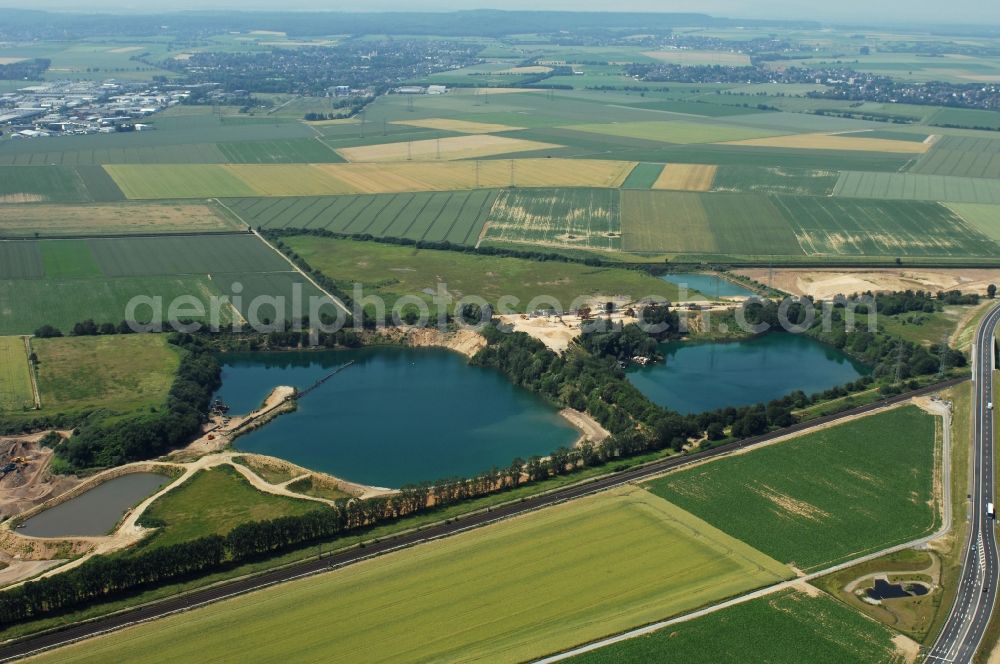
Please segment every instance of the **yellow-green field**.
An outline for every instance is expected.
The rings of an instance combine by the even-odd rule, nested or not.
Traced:
[[[693,164],[671,163],[665,165],[659,176],[653,184],[652,189],[692,191],[707,191],[711,190],[718,166],[703,164]]]
[[[210,205],[188,203],[164,204],[123,203],[118,204],[62,205],[0,205],[0,235],[25,236],[152,233],[159,233],[236,230],[240,227],[233,221],[221,215],[218,208]]]
[[[254,660],[374,662],[395,661],[522,661],[671,615],[792,576],[785,567],[641,489],[629,487],[561,505],[506,522],[349,567],[341,571],[301,580],[150,623],[43,655],[39,661],[61,662]]]
[[[104,167],[129,199],[172,199],[271,196],[322,196],[342,194],[461,190],[478,188],[527,187],[619,187],[636,164],[628,161],[572,159],[495,160],[427,163],[408,162],[338,164],[307,164],[113,165]]]
[[[734,141],[733,145],[812,150],[838,150],[884,152],[889,153],[923,154],[930,149],[931,143],[873,138],[867,138],[862,134],[830,134],[814,133]]]
[[[165,400],[180,361],[178,350],[167,344],[165,335],[137,334],[123,335],[68,337],[32,340],[32,346],[38,357],[38,383],[43,411],[91,410],[105,407],[119,412],[160,404]]]
[[[444,118],[428,118],[422,119],[394,121],[392,124],[411,126],[470,134],[478,134],[520,130],[524,128],[502,124]]]
[[[481,133],[435,139],[390,143],[344,148],[337,151],[343,158],[350,162],[391,162],[471,159],[511,153],[557,149],[563,147],[550,143],[497,136],[486,133]]]
[[[20,337],[0,337],[0,411],[22,410],[26,407],[30,408],[34,406],[34,398],[32,388],[30,372],[24,339]]]

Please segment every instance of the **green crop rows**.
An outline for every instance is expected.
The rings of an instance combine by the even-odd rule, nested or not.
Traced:
[[[410,193],[324,197],[296,197],[269,199],[247,198],[228,201],[227,205],[244,221],[254,227],[275,228],[323,229],[338,233],[371,235],[377,237],[392,237],[466,245],[475,245],[497,193],[490,190],[469,191]]]
[[[911,405],[806,435],[744,455],[729,457],[650,482],[650,490],[775,558],[807,571],[822,569],[861,555],[918,538],[932,531],[938,521],[933,503],[933,479],[935,436],[934,417]]]

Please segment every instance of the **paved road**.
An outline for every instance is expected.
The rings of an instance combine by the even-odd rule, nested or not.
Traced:
[[[997,590],[998,572],[998,556],[994,520],[987,515],[987,503],[995,502],[993,477],[994,459],[993,411],[986,406],[993,401],[993,342],[995,331],[1000,320],[1000,305],[986,315],[977,330],[974,351],[974,403],[975,423],[973,435],[974,464],[971,500],[972,522],[968,537],[962,575],[955,603],[941,634],[925,660],[930,664],[941,662],[964,664],[971,662],[982,640],[992,614]]]
[[[62,630],[41,634],[16,641],[0,644],[0,662],[10,660],[112,631],[280,583],[352,564],[371,557],[451,535],[538,509],[648,478],[666,471],[736,450],[761,444],[794,432],[804,431],[823,424],[878,410],[922,394],[930,393],[962,382],[966,379],[952,379],[923,389],[833,415],[815,419],[764,435],[746,439],[688,455],[666,459],[516,502],[466,516],[420,530],[381,540],[361,548],[355,548],[335,553],[322,559],[313,559],[256,576],[238,579],[212,587],[158,601],[124,612],[72,625]]]

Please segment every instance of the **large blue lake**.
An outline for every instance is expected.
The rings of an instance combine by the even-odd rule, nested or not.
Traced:
[[[345,479],[375,486],[396,488],[408,483],[475,474],[493,466],[504,467],[517,457],[544,455],[563,445],[571,446],[579,434],[548,404],[493,370],[471,367],[462,355],[442,349],[391,347],[371,347],[355,350],[230,354],[223,355],[223,384],[218,394],[236,415],[258,407],[273,387],[284,384],[302,389],[351,359],[355,363],[300,399],[297,411],[284,414],[260,428],[235,440],[239,450],[271,455]]]

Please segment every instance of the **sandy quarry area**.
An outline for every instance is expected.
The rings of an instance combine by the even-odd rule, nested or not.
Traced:
[[[53,453],[51,449],[41,446],[38,442],[44,434],[39,433],[30,435],[0,438],[0,465],[5,465],[14,458],[20,458],[25,461],[17,463],[15,469],[5,474],[0,479],[0,517],[6,517],[23,512],[71,489],[81,482],[76,477],[63,475],[53,475],[49,469]]]
[[[956,290],[984,294],[989,283],[1000,283],[1000,270],[991,269],[882,268],[853,270],[835,269],[774,269],[772,286],[793,295],[807,295],[820,299],[828,299],[839,294],[847,295],[868,291],[879,292],[909,290]],[[767,284],[770,272],[765,268],[737,270],[736,273]]]

